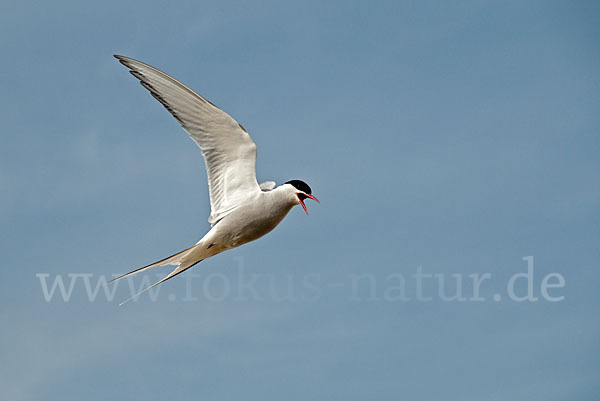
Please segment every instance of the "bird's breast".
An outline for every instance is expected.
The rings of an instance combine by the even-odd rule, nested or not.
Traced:
[[[224,246],[233,248],[257,239],[263,236],[274,229],[282,220],[287,214],[293,205],[262,197],[248,202],[236,209],[217,224],[220,236]]]

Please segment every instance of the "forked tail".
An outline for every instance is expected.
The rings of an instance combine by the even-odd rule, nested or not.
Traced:
[[[199,257],[198,252],[193,252],[199,248],[199,243],[193,246],[152,264],[142,267],[108,281],[109,284],[116,281],[133,275],[156,267],[168,265],[176,265],[178,266],[164,278],[140,291],[134,295],[122,302],[120,306],[132,299],[135,298],[148,290],[170,279],[192,267],[203,260],[205,258]]]

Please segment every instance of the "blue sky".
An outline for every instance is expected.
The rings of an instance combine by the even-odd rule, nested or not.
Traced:
[[[596,400],[600,392],[600,323],[597,298],[600,182],[598,4],[594,2],[270,2],[59,2],[9,1],[0,4],[2,146],[0,150],[1,341],[0,390],[6,400],[136,399],[225,400]],[[116,289],[112,302],[101,294],[90,303],[80,275],[67,302],[57,294],[47,303],[38,274],[47,274],[48,284],[72,274],[87,275],[92,282],[145,265],[193,244],[208,230],[209,203],[202,154],[175,121],[110,55],[116,53],[140,59],[173,75],[231,114],[248,129],[259,148],[257,171],[260,180],[305,179],[322,204],[309,204],[310,217],[296,207],[274,232],[256,242],[217,256],[162,286],[154,302],[148,295],[119,308],[118,302],[130,296],[126,282]],[[416,300],[415,272],[442,275],[452,294],[454,275],[460,275],[467,299],[473,296],[470,274],[490,275],[479,291],[486,301],[443,302],[433,277],[422,287],[431,302]],[[507,295],[507,284],[513,275],[527,272],[527,256],[534,256],[533,289],[537,302],[516,302]],[[552,303],[541,296],[542,279],[553,272],[564,278],[564,287],[548,290],[564,300]],[[388,291],[400,274],[405,280],[406,301],[390,300]],[[522,296],[528,289],[523,278],[514,290]],[[235,291],[255,278],[252,290]],[[185,301],[190,287],[198,299]],[[290,300],[272,294],[287,294],[294,289]]]

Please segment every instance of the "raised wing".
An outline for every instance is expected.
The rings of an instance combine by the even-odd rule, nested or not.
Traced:
[[[229,115],[183,84],[160,70],[139,61],[124,56],[114,55],[120,62],[130,69],[130,73],[140,80],[141,85],[145,87],[177,120],[201,149],[205,160],[210,194],[211,212],[208,221],[213,225],[238,206],[253,192],[260,191],[256,177],[256,146],[247,131]]]

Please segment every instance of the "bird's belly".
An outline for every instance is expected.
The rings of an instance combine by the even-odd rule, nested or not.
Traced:
[[[251,213],[253,211],[243,210],[238,213],[235,212],[217,224],[225,223],[222,227],[223,239],[225,243],[223,245],[233,248],[257,239],[272,231],[288,213],[290,208],[279,210],[270,210],[270,213]]]

